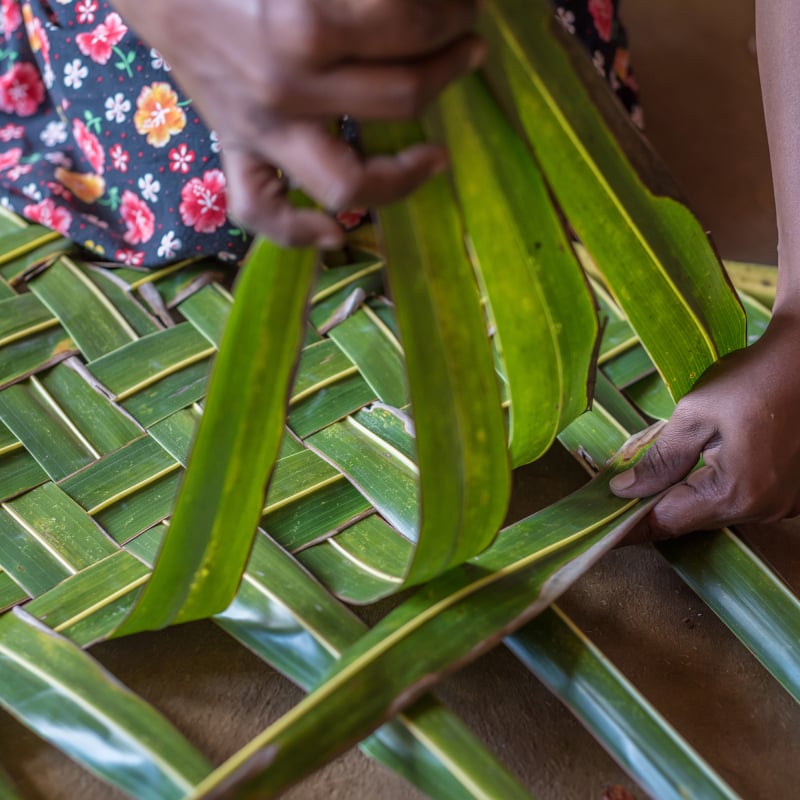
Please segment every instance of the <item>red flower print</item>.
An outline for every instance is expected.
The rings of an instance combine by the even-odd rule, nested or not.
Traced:
[[[133,245],[147,242],[152,238],[154,231],[155,217],[146,202],[133,192],[127,190],[123,192],[120,213],[127,227],[127,231],[123,238],[127,242]]]
[[[358,208],[337,213],[335,217],[337,222],[347,231],[353,230],[361,224],[367,216],[368,212],[367,208]]]
[[[37,204],[24,207],[23,214],[27,219],[45,226],[54,230],[63,235],[67,235],[72,222],[72,216],[68,210],[55,204],[52,198],[47,198]]]
[[[109,61],[114,48],[123,38],[128,30],[118,13],[110,13],[103,22],[90,32],[76,35],[76,41],[81,52],[97,63],[104,65]]]
[[[73,135],[80,149],[86,157],[95,173],[101,176],[104,172],[105,156],[105,152],[97,137],[89,131],[85,124],[79,119],[73,120]]]
[[[25,62],[16,62],[0,79],[0,109],[7,113],[14,113],[23,117],[28,117],[34,115],[45,98],[45,88],[37,69],[33,64]]]
[[[224,173],[220,170],[216,169],[205,172],[202,179],[198,178],[191,179],[183,188],[181,192],[182,201],[179,207],[180,214],[185,225],[193,228],[199,233],[213,233],[225,224],[227,211],[226,184]]]
[[[47,181],[47,187],[53,195],[62,197],[66,202],[70,202],[72,199],[72,193],[62,185],[53,181]]]
[[[141,266],[144,262],[145,253],[144,252],[132,250],[133,249],[119,249],[115,254],[115,260],[123,264],[130,266]]]
[[[13,33],[20,25],[22,21],[19,0],[2,0],[2,4],[0,7],[0,11],[2,15],[2,32],[7,36]]]
[[[109,149],[109,155],[111,159],[111,163],[114,168],[121,172],[127,172],[130,159],[129,153],[118,143],[116,143]]]
[[[0,173],[4,172],[18,165],[19,161],[23,154],[22,148],[14,147],[0,154]]]
[[[613,18],[614,10],[613,12],[612,0],[589,0],[589,11],[593,18],[595,26],[601,39],[606,42],[610,42],[612,36]]]
[[[10,142],[10,141],[23,138],[25,134],[25,127],[11,123],[10,123],[0,128],[0,141],[5,142]]]
[[[171,149],[169,153],[170,165],[170,170],[174,172],[179,172],[186,175],[191,169],[191,165],[195,160],[195,152],[189,149],[187,145],[184,143],[175,148]]]

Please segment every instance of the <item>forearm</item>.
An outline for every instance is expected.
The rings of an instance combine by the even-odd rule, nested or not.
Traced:
[[[800,3],[796,0],[757,0],[757,51],[773,177],[779,240],[779,273],[778,290],[775,308],[776,313],[789,316],[800,316],[800,47]]]

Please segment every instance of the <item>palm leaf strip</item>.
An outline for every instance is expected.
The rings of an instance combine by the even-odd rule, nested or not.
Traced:
[[[430,682],[492,647],[501,637],[542,610],[580,574],[617,542],[649,510],[650,504],[622,501],[609,493],[609,474],[524,521],[511,525],[486,552],[427,585],[377,625],[346,653],[330,677],[301,703],[198,786],[196,797],[222,797],[235,790],[238,796],[272,797],[364,736],[423,692]],[[626,465],[635,457],[627,453]],[[308,745],[313,740],[313,757]],[[469,618],[469,626],[459,623]]]
[[[678,194],[660,162],[621,113],[591,65],[558,26],[547,3],[522,0],[491,0],[485,17],[487,34],[504,57],[490,63],[493,83],[527,133],[528,141],[559,204],[573,228],[598,265],[674,398],[682,397],[715,359],[744,345],[744,317],[717,258],[698,222],[681,203],[672,198]],[[663,337],[663,330],[673,331],[675,336]]]
[[[529,624],[506,639],[507,646],[577,717],[610,754],[637,782],[651,796],[664,800],[681,800],[688,797],[730,799],[737,796],[638,692],[591,641],[558,606],[553,605]]]
[[[317,263],[317,253],[309,249],[283,250],[263,240],[256,246],[241,277],[235,305],[219,353],[201,423],[167,537],[152,576],[130,616],[121,627],[120,634],[206,617],[225,608],[231,602],[245,566],[263,503],[264,491],[281,443],[288,394],[303,331],[307,300]]]

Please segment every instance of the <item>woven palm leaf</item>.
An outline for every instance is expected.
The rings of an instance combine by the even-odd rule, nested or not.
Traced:
[[[213,260],[182,264],[155,273],[89,262],[51,232],[4,214],[0,229],[0,705],[87,768],[135,798],[185,797],[203,785],[212,769],[203,756],[152,707],[110,679],[85,650],[117,631],[149,577],[168,524],[205,399],[208,377],[231,308],[230,269]],[[472,657],[529,617],[530,595],[543,579],[529,568],[537,552],[513,555],[515,541],[537,542],[544,520],[556,526],[569,516],[570,503],[510,527],[492,547],[459,572],[437,579],[399,611],[406,616],[398,629],[368,631],[344,603],[371,603],[403,586],[412,552],[419,494],[414,429],[396,311],[385,296],[382,259],[362,243],[338,265],[322,268],[312,294],[310,318],[291,394],[286,429],[245,574],[232,604],[214,619],[227,632],[308,691],[346,680],[360,649],[402,634],[412,646],[418,619],[454,627],[468,609],[485,614],[474,636],[456,641]],[[733,793],[556,607],[508,642],[514,651],[587,725],[643,787],[659,797],[732,797]],[[664,552],[679,572],[796,698],[800,698],[800,604],[729,530],[697,542],[671,544]],[[403,697],[422,696],[363,742],[364,749],[436,797],[525,797],[526,791],[418,681]],[[594,408],[562,431],[560,441],[594,473],[646,420],[669,414],[673,396],[650,357],[658,343],[641,342],[615,298],[618,275],[594,287],[606,323],[599,353],[601,369]],[[444,647],[419,666],[433,673],[451,667]],[[360,739],[384,721],[378,712],[349,735]],[[763,328],[765,310],[750,302],[752,337]],[[258,742],[237,764],[257,774]],[[602,480],[589,484],[583,497],[604,496]],[[554,549],[567,563],[581,555]],[[622,714],[610,714],[603,701],[616,703]],[[496,348],[498,368],[511,356]],[[578,670],[570,653],[584,654]],[[636,235],[647,235],[648,215]]]
[[[146,577],[168,517],[199,412],[211,357],[230,303],[223,265],[208,261],[155,275],[48,255],[43,265],[25,252],[4,263],[3,304],[14,309],[15,330],[4,333],[2,352],[8,366],[0,399],[3,421],[1,578],[3,609],[24,608],[24,614],[5,611],[1,648],[23,647],[15,637],[43,638],[33,618],[84,648],[112,633]],[[384,452],[393,453],[401,465],[413,456],[408,430],[402,419],[377,403],[376,393],[339,344],[351,342],[346,325],[323,338],[310,332],[297,382],[302,399],[294,404],[289,421],[299,438],[287,437],[265,507],[264,526],[284,549],[263,534],[258,537],[246,578],[234,604],[217,621],[227,630],[306,688],[311,688],[334,655],[360,636],[363,626],[300,569],[297,559],[350,598],[361,599],[397,579],[404,553],[394,556],[392,542],[403,542],[354,484],[298,441],[330,434],[351,418],[356,430],[382,437]],[[368,353],[395,346],[390,310],[380,295],[380,262],[366,258],[322,273],[311,319],[328,320],[333,310],[356,290],[369,297],[351,317],[362,331],[350,347]],[[674,547],[673,557],[701,589],[712,553],[719,560],[718,546]],[[23,233],[34,253],[43,231],[6,217],[4,241],[19,241]],[[561,437],[576,450],[601,462],[608,439],[593,452],[585,431],[572,427]],[[592,413],[595,428],[608,418],[618,445],[624,438],[620,424],[604,407],[613,407],[613,388]],[[625,318],[600,289],[609,320],[608,351],[622,334]],[[132,776],[104,775],[137,796],[146,789],[139,772],[146,760],[144,756]],[[203,760],[185,752],[176,756],[190,783],[203,776]],[[269,619],[281,618],[280,628],[295,630],[298,639],[286,648],[270,633]],[[90,299],[106,322],[73,321],[69,307],[91,308]],[[504,797],[523,791],[496,766],[487,779],[494,788],[507,781]],[[476,746],[454,719],[446,724],[462,732],[465,743],[444,739],[442,747]],[[417,711],[422,720],[442,714],[426,700]],[[5,690],[1,702],[20,717],[17,698]],[[56,299],[50,289],[58,284],[59,273],[69,276]],[[377,534],[389,545],[373,550],[366,545]],[[281,571],[279,593],[264,577]],[[558,660],[558,647],[537,662]],[[393,386],[404,386],[399,362]],[[314,395],[322,391],[329,397],[321,407]],[[340,561],[354,565],[348,573],[336,568]],[[481,760],[493,767],[493,760],[478,748]],[[163,796],[164,785],[158,783],[151,796]],[[401,497],[397,514],[411,501]],[[68,296],[75,285],[82,298]],[[758,563],[747,553],[750,570]],[[72,754],[87,764],[86,753]],[[372,747],[381,754],[379,738]]]

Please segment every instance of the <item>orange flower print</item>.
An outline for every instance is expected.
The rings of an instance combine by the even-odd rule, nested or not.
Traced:
[[[92,203],[99,199],[105,192],[105,179],[98,174],[73,172],[57,166],[54,176],[59,183],[68,189],[79,199],[85,203]]]
[[[183,110],[179,105],[178,95],[168,83],[158,82],[143,88],[137,101],[137,111],[134,117],[134,122],[137,132],[143,135],[147,135],[147,142],[154,147],[164,147],[169,141],[171,137],[183,131],[186,125],[186,116]]]
[[[33,52],[41,52],[45,62],[49,64],[50,44],[46,31],[40,19],[34,16],[29,3],[25,3],[22,8],[22,16],[25,23],[27,35]]]
[[[621,82],[626,85],[634,92],[638,92],[639,88],[631,69],[629,52],[623,48],[619,48],[615,54],[614,67],[614,71]]]

